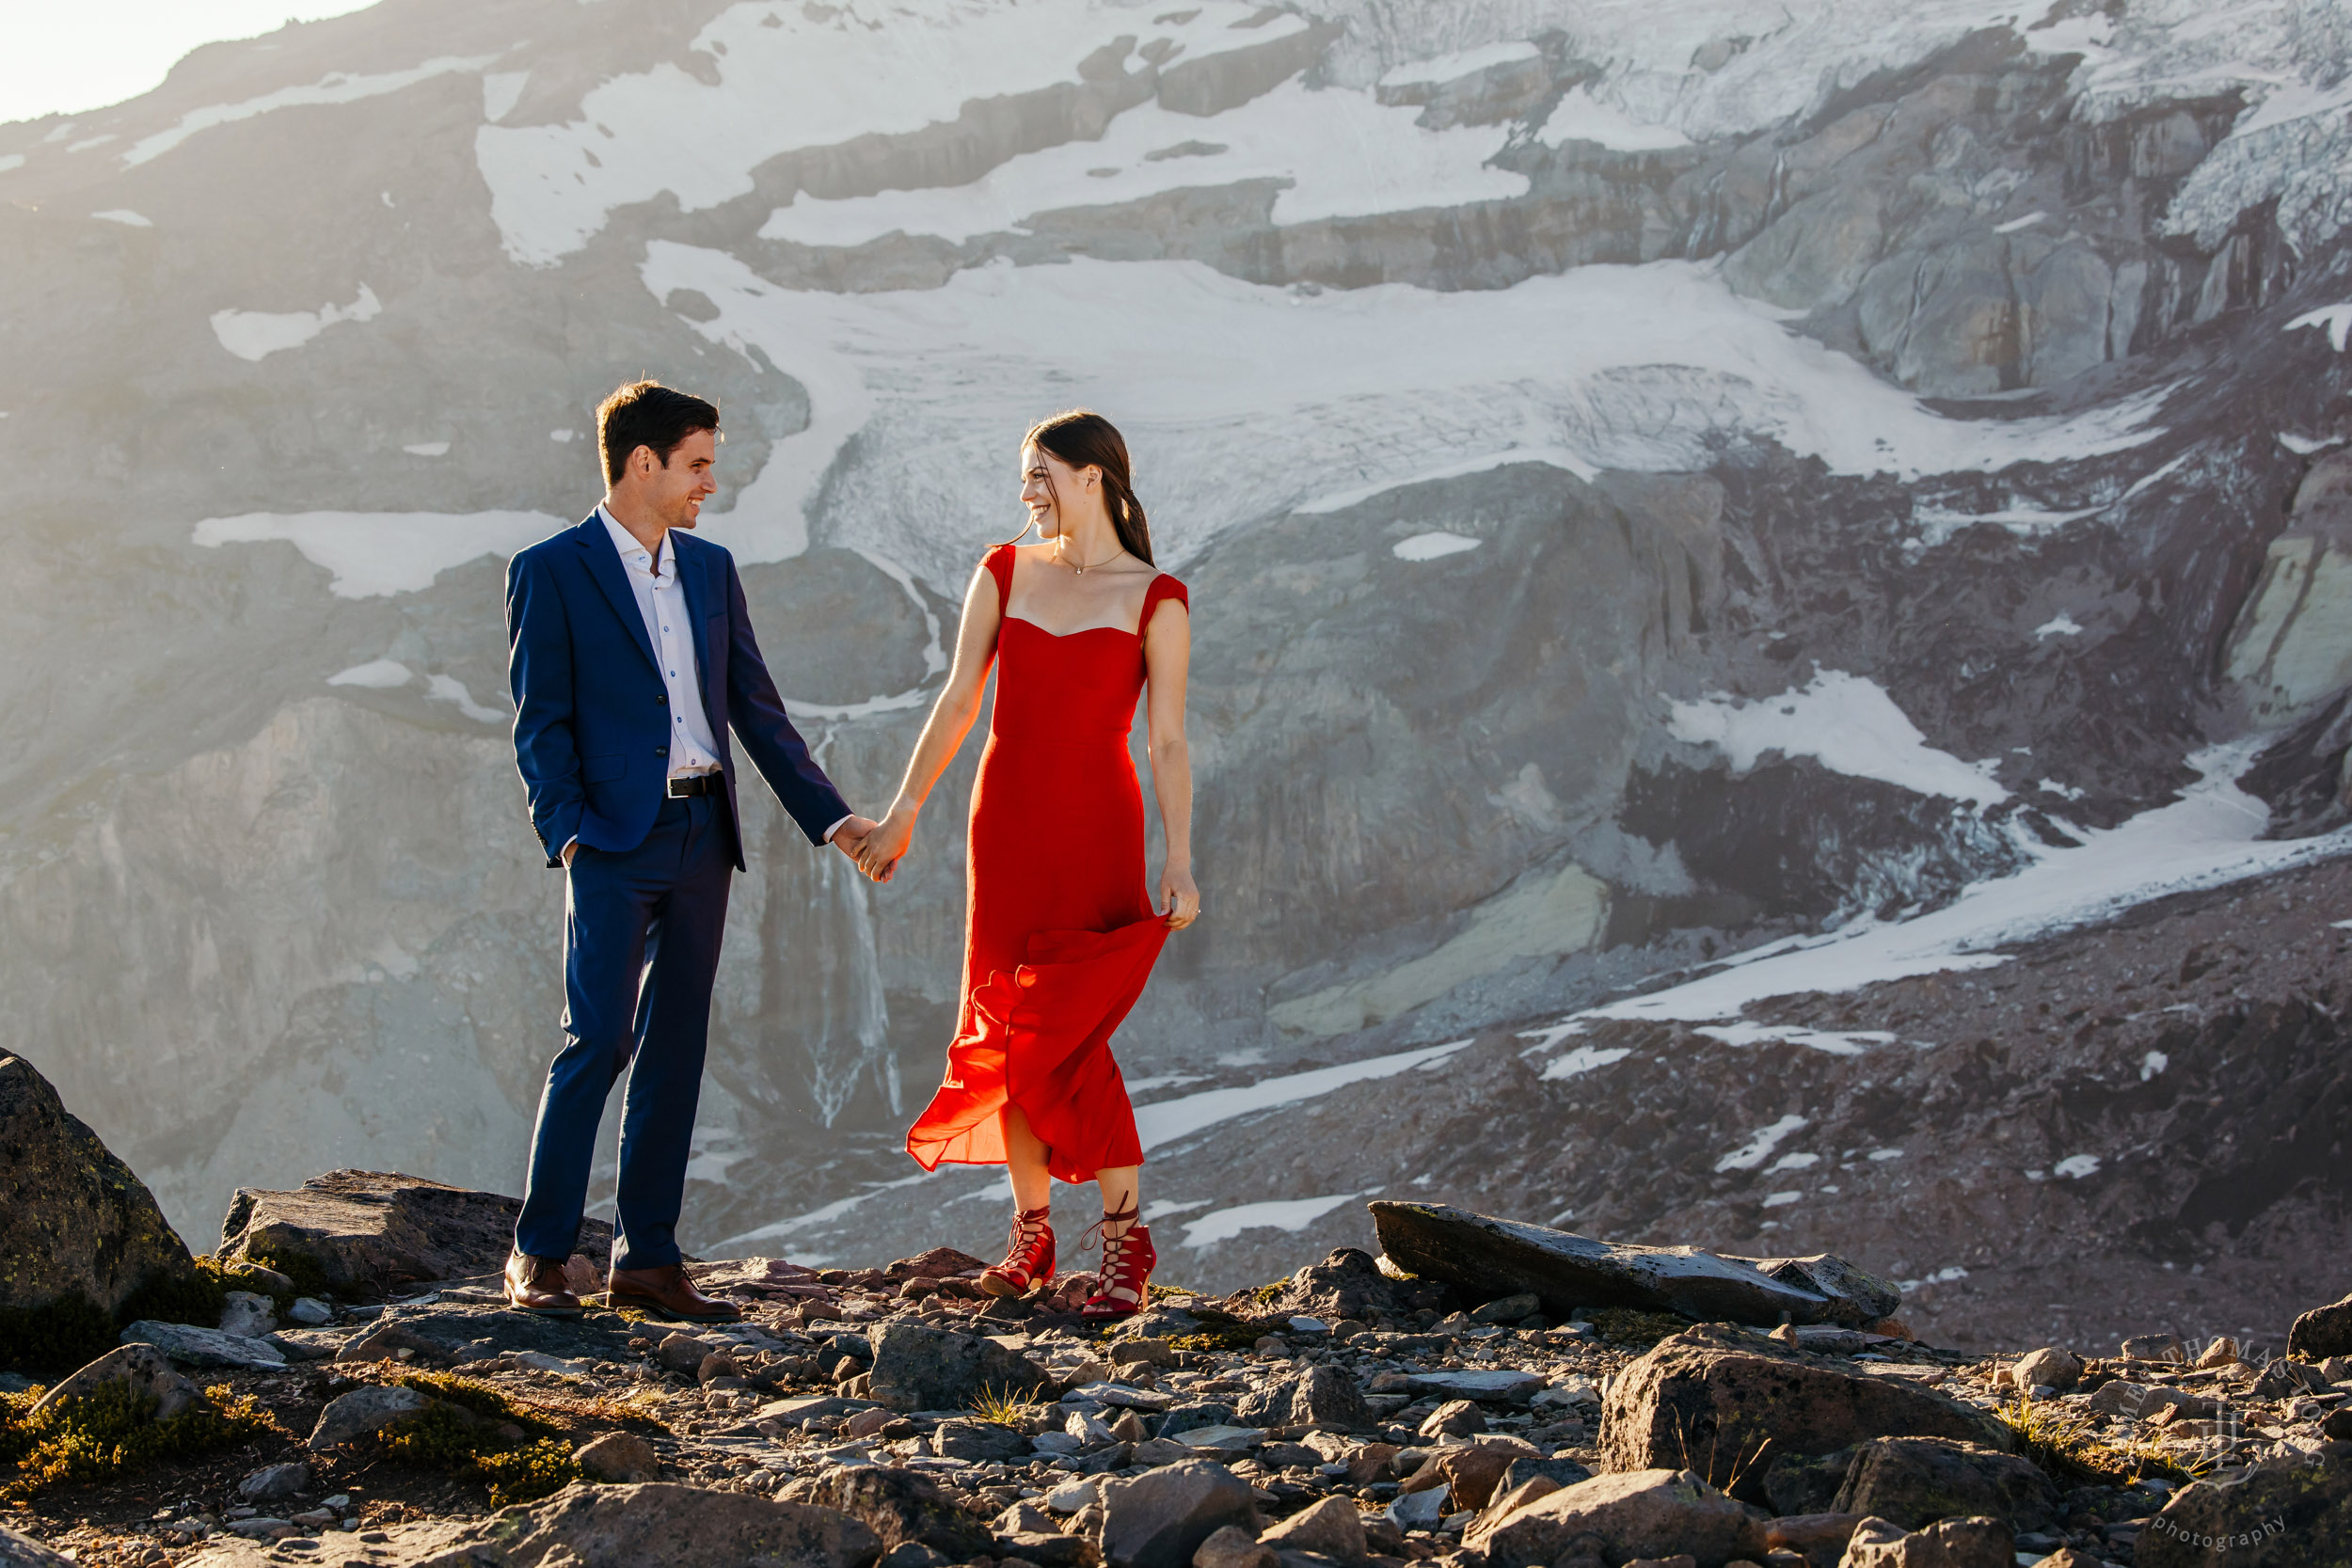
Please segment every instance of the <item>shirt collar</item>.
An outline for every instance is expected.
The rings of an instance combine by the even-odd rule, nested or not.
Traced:
[[[633,556],[647,554],[641,542],[617,521],[603,504],[598,503],[596,515],[603,521],[616,549],[626,564]],[[651,574],[659,584],[663,582],[675,573],[675,552],[668,530],[661,537],[660,554],[653,560]]]

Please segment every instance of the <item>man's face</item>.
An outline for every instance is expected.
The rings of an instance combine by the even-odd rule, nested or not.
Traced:
[[[703,500],[716,491],[713,474],[717,433],[707,430],[692,431],[670,454],[664,466],[648,448],[641,447],[632,454],[631,474],[640,483],[639,499],[667,528],[694,529]]]

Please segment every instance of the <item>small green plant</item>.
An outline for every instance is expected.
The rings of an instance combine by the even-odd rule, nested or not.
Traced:
[[[14,1471],[6,1490],[21,1496],[61,1481],[97,1482],[167,1461],[191,1457],[241,1444],[275,1428],[251,1397],[237,1397],[224,1385],[206,1389],[209,1407],[193,1409],[160,1421],[153,1418],[156,1397],[116,1383],[85,1397],[66,1400],[35,1417],[31,1410],[39,1393],[7,1396],[0,1411],[0,1462]]]
[[[316,1259],[308,1254],[262,1248],[248,1250],[246,1260],[278,1273],[291,1282],[292,1291],[276,1303],[279,1313],[287,1310],[295,1295],[325,1299],[334,1291],[323,1267]],[[237,1265],[232,1263],[227,1266],[233,1271]]]
[[[1025,1398],[1008,1387],[1002,1390],[985,1386],[968,1408],[975,1419],[1025,1431],[1031,1404]]]
[[[1197,1332],[1173,1338],[1169,1342],[1174,1350],[1204,1354],[1216,1354],[1249,1348],[1268,1331],[1261,1326],[1246,1323],[1209,1323]]]
[[[2148,1476],[2179,1481],[2193,1479],[2156,1445],[2136,1438],[2104,1440],[2093,1432],[2090,1418],[2051,1402],[2036,1402],[2022,1393],[1997,1406],[1993,1415],[2014,1433],[2019,1452],[2050,1472],[2072,1481],[2122,1486]]]
[[[548,1434],[516,1440],[499,1430],[508,1419],[522,1427],[528,1418],[489,1417],[452,1402],[436,1403],[389,1428],[380,1442],[384,1454],[402,1464],[481,1480],[489,1485],[493,1503],[501,1506],[532,1500],[559,1490],[582,1476],[564,1441]],[[550,1430],[543,1423],[532,1422],[544,1433]]]
[[[516,1401],[486,1382],[452,1373],[416,1371],[402,1373],[394,1380],[397,1384],[465,1410],[486,1420],[513,1422],[535,1435],[552,1435],[562,1429],[534,1413],[530,1404]]]

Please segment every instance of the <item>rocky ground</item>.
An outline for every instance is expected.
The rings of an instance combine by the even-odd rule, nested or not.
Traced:
[[[2169,1337],[1990,1356],[1934,1349],[1882,1316],[1892,1288],[1831,1258],[1751,1261],[1681,1250],[1621,1248],[1436,1207],[1380,1206],[1388,1258],[1343,1250],[1273,1285],[1222,1298],[1166,1292],[1136,1320],[1104,1330],[1073,1310],[1092,1281],[1071,1274],[1019,1299],[984,1296],[977,1259],[944,1248],[874,1270],[818,1272],[763,1259],[704,1266],[705,1282],[743,1308],[740,1323],[679,1328],[598,1308],[563,1322],[506,1310],[491,1275],[399,1283],[384,1302],[296,1295],[295,1280],[389,1271],[387,1237],[413,1236],[422,1183],[376,1189],[347,1176],[334,1195],[246,1195],[245,1239],[274,1238],[290,1274],[234,1259],[219,1328],[140,1320],[56,1397],[44,1430],[24,1377],[8,1377],[4,1562],[89,1565],[802,1563],[834,1568],[1032,1564],[1046,1568],[1390,1568],[1431,1559],[1455,1568],[1946,1566],[2344,1562],[2352,1517],[2352,1302],[2306,1316],[2293,1359],[2246,1359],[2231,1340],[2189,1347]],[[108,1386],[140,1395],[139,1422],[185,1407],[242,1421],[175,1455],[125,1432],[58,1464],[56,1398],[101,1402]],[[1810,1323],[1694,1322],[1667,1302]],[[431,1189],[444,1216],[512,1201]],[[1564,1307],[1575,1291],[1643,1306]],[[323,1215],[377,1217],[325,1236]],[[2218,1555],[2195,1543],[2220,1534],[2246,1538]]]

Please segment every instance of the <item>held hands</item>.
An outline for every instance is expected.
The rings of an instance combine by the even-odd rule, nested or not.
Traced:
[[[894,807],[888,815],[863,835],[858,847],[852,852],[862,871],[876,882],[888,882],[895,872],[896,865],[909,849],[919,809],[901,802]]]
[[[1158,885],[1154,910],[1166,916],[1170,929],[1183,929],[1199,918],[1200,897],[1188,867],[1170,863],[1164,867]]]
[[[866,838],[875,826],[874,821],[853,814],[844,820],[829,840],[832,845],[855,861]]]

